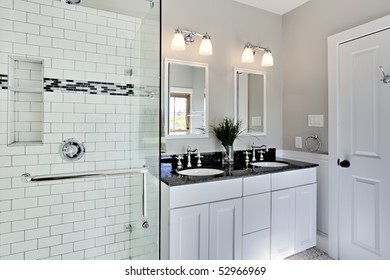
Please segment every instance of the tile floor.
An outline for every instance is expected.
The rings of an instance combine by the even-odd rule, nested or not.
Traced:
[[[314,247],[304,251],[286,258],[286,260],[333,260],[330,256],[321,250],[315,247]]]

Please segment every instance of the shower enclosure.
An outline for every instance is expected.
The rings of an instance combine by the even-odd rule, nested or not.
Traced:
[[[160,1],[142,0],[118,0],[102,1],[82,0],[78,5],[59,0],[6,0],[0,2],[0,259],[63,259],[159,259],[159,131],[160,91],[159,87],[160,51]]]

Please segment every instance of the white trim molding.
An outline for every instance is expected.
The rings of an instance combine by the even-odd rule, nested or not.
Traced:
[[[339,92],[339,83],[338,78],[339,74],[338,70],[339,58],[339,46],[344,43],[377,32],[390,28],[390,15],[384,17],[328,37],[328,104],[329,126],[329,247],[328,254],[335,259],[339,259],[339,169],[337,162],[339,151],[338,141],[339,121],[339,106],[338,102]]]

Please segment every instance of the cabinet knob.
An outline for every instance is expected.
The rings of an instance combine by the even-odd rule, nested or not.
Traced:
[[[338,165],[343,168],[349,168],[350,166],[350,162],[347,160],[340,161],[340,159],[338,159]]]

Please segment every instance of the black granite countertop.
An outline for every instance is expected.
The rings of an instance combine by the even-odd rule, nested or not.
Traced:
[[[280,161],[285,162],[289,164],[288,166],[280,167],[253,167],[249,165],[248,169],[242,166],[233,165],[235,166],[223,166],[222,164],[203,166],[201,167],[206,168],[215,168],[225,170],[222,174],[214,176],[183,176],[179,175],[175,172],[172,172],[172,162],[161,160],[161,180],[169,186],[177,186],[181,185],[199,183],[231,179],[243,177],[254,176],[265,174],[295,170],[299,169],[310,168],[318,166],[318,164],[311,163],[281,158],[275,158],[274,161]]]

